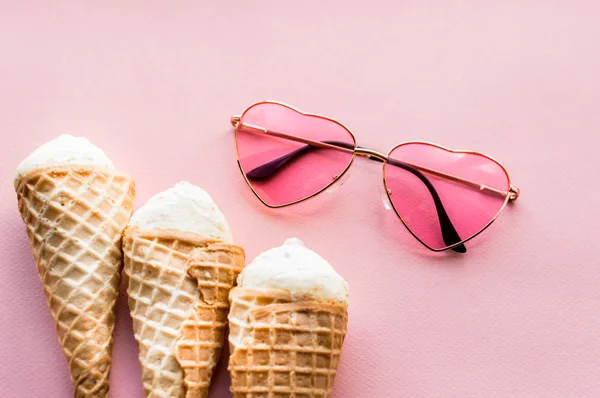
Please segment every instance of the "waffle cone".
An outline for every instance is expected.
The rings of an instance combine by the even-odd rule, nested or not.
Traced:
[[[230,292],[229,334],[230,352],[229,370],[231,377],[231,391],[235,398],[281,397],[325,398],[330,395],[336,373],[347,328],[347,310],[342,306],[322,303],[308,299],[304,301],[293,301],[288,292],[280,290],[270,289],[253,290],[237,287]]]
[[[25,175],[16,188],[20,213],[25,224],[35,260],[62,347],[70,368],[71,378],[75,388],[75,397],[104,397],[108,395],[114,313],[120,279],[121,263],[121,243],[122,233],[132,213],[135,192],[133,179],[107,168],[91,166],[62,166],[36,170]]]
[[[158,229],[142,229],[136,227],[127,229],[124,237],[125,273],[128,280],[127,287],[135,337],[138,343],[144,389],[147,397],[194,398],[207,396],[213,371],[218,361],[223,344],[229,306],[228,295],[244,265],[244,251],[240,247],[190,232]]]

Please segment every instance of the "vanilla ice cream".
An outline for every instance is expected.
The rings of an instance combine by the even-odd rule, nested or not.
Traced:
[[[90,165],[105,166],[111,168],[115,168],[112,162],[102,150],[93,144],[86,138],[63,134],[57,138],[39,147],[20,163],[16,170],[14,182],[15,187],[26,174],[35,170],[55,166],[67,165],[71,164],[76,165]]]
[[[231,232],[225,218],[208,193],[199,187],[186,182],[180,182],[173,187],[155,195],[143,206],[135,212],[130,221],[130,226],[158,228],[194,232],[209,237],[221,239],[227,243],[233,243]]]
[[[274,288],[289,291],[293,298],[305,299],[307,296],[317,300],[328,302],[334,301],[344,306],[348,306],[348,287],[346,282],[333,268],[329,263],[316,253],[306,248],[301,240],[292,238],[285,241],[283,245],[264,252],[256,257],[250,264],[246,266],[238,278],[238,286],[251,289],[264,288]]]

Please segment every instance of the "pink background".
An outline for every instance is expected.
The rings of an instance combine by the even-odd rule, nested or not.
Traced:
[[[309,1],[294,5],[290,2],[147,2],[54,2],[55,6],[0,1],[0,273],[0,397],[66,397],[72,394],[66,363],[59,346],[17,208],[11,180],[17,163],[35,148],[63,131],[86,136],[106,151],[120,169],[137,177],[138,206],[154,193],[185,179],[207,188],[227,216],[238,243],[245,247],[249,258],[296,235],[331,262],[348,281],[351,289],[350,328],[332,397],[600,397],[600,263],[596,248],[600,239],[599,185],[600,83],[600,6],[597,1],[416,1],[387,2]],[[468,245],[468,255],[434,254],[419,245],[381,203],[380,164],[357,160],[348,181],[333,193],[288,210],[267,210],[250,194],[235,164],[229,115],[260,99],[276,99],[342,120],[354,131],[362,145],[384,150],[403,140],[431,140],[449,147],[487,151],[505,164],[523,195],[489,230]],[[126,301],[119,304],[111,394],[115,398],[142,398],[139,366]],[[230,397],[224,362],[216,374],[211,397]]]

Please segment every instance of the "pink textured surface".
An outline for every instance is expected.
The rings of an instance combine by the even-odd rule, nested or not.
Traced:
[[[18,212],[12,185],[13,169],[28,152],[63,131],[87,136],[106,151],[119,167],[138,178],[138,206],[154,193],[184,178],[207,188],[229,219],[235,236],[250,258],[294,235],[332,262],[351,286],[350,328],[333,397],[591,397],[600,395],[600,270],[596,247],[599,241],[598,156],[600,121],[600,57],[598,51],[600,5],[595,1],[415,1],[365,2],[240,2],[234,7],[223,2],[106,2],[102,5],[55,2],[53,6],[23,2],[0,3],[0,215],[2,230],[0,241],[0,397],[68,397],[73,392]],[[380,164],[357,160],[350,179],[335,192],[290,210],[269,211],[250,194],[235,165],[229,116],[253,102],[264,98],[283,100],[303,109],[335,117],[350,126],[362,145],[385,150],[401,140],[422,139],[453,147],[483,150],[504,162],[523,195],[489,230],[468,245],[468,255],[434,254],[421,247],[381,204]],[[142,397],[140,371],[125,300],[120,300],[110,396],[118,398]],[[228,397],[228,375],[221,363],[211,397]]]

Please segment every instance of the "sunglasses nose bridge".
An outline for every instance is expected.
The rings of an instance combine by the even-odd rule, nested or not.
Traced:
[[[388,157],[384,154],[380,152],[366,148],[362,147],[356,147],[355,151],[354,149],[354,155],[359,156],[374,160],[378,160],[379,161],[384,162],[388,160]]]

